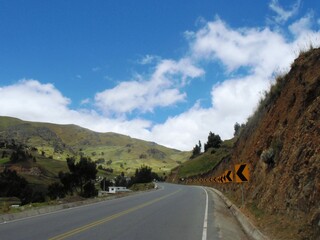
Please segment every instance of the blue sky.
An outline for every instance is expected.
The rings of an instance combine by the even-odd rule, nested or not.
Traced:
[[[290,65],[299,52],[310,45],[319,46],[320,38],[320,2],[309,0],[293,1],[273,0],[267,1],[233,0],[228,1],[216,0],[186,1],[182,0],[92,1],[44,1],[0,0],[0,115],[17,117],[25,120],[49,122],[64,124],[72,123],[100,132],[117,132],[183,150],[191,150],[198,140],[205,141],[210,130],[226,139],[232,137],[235,122],[243,123],[253,112],[259,100],[272,83],[275,75],[288,71]]]

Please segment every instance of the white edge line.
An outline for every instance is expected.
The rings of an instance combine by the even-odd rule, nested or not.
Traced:
[[[206,195],[206,204],[205,211],[204,220],[203,229],[202,240],[207,240],[207,229],[208,213],[208,194],[205,188],[203,187],[201,188],[205,191]]]

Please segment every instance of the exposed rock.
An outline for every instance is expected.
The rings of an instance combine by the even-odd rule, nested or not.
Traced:
[[[273,238],[282,239],[318,239],[320,224],[320,115],[320,49],[315,49],[301,55],[295,60],[289,73],[283,77],[279,77],[276,85],[272,87],[271,91],[260,105],[257,111],[248,121],[245,128],[240,135],[233,151],[231,159],[219,165],[211,175],[218,176],[226,170],[238,163],[245,162],[249,164],[251,177],[250,182],[245,185],[245,203],[248,208],[253,203],[266,213],[265,218],[274,215],[278,221],[263,227]],[[235,200],[241,203],[241,190],[236,183],[217,185],[214,186],[228,192],[232,192]],[[282,230],[279,221],[291,226]],[[282,237],[281,231],[287,232],[291,236]]]

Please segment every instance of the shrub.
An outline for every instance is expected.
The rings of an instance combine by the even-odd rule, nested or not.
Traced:
[[[22,203],[22,205],[32,202],[32,198],[33,192],[32,188],[29,185],[26,179],[20,176],[15,172],[17,171],[12,171],[8,169],[4,169],[4,171],[0,173],[0,197],[16,197],[20,199]]]
[[[260,159],[264,162],[269,166],[273,166],[274,164],[274,160],[275,154],[273,148],[269,148],[265,150],[264,150],[260,156]]]
[[[135,174],[132,179],[132,183],[148,183],[153,181],[154,179],[159,180],[160,180],[159,176],[154,172],[152,172],[152,168],[147,166],[142,165],[139,169],[136,169]]]
[[[60,183],[56,182],[51,184],[48,186],[48,191],[47,195],[53,200],[59,198],[64,198],[65,196],[64,186]]]
[[[88,182],[84,185],[83,190],[82,196],[86,198],[94,197],[98,195],[98,191],[97,191],[93,182]]]
[[[205,153],[209,148],[220,148],[220,147],[222,143],[222,141],[219,135],[213,134],[215,133],[210,132],[209,134],[207,143],[204,146]]]

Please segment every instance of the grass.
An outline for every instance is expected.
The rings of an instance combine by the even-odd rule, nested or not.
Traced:
[[[139,184],[135,184],[130,187],[130,190],[135,191],[143,191],[147,190],[154,189],[155,185],[154,183],[137,183]]]
[[[60,171],[64,172],[68,171],[67,163],[64,161],[60,161],[52,159],[42,158],[44,157],[40,157],[38,158],[37,159],[37,164],[44,169],[45,169],[47,175],[50,176],[57,176]]]
[[[184,162],[189,158],[191,152],[183,152],[165,147],[154,143],[131,138],[123,135],[112,133],[98,133],[73,125],[59,125],[53,124],[28,122],[13,118],[7,117],[0,117],[1,146],[0,151],[1,157],[6,150],[7,155],[0,159],[0,167],[10,162],[10,168],[17,169],[19,175],[25,178],[34,192],[39,192],[46,194],[48,186],[53,183],[59,181],[58,176],[59,172],[69,172],[66,161],[67,157],[74,157],[79,160],[81,156],[89,157],[94,161],[99,161],[103,168],[113,168],[113,173],[98,169],[97,177],[106,177],[111,179],[123,172],[128,176],[134,175],[136,169],[144,165],[151,167],[153,171],[157,173],[161,176],[166,175],[175,167]],[[27,153],[33,156],[18,163],[12,164],[10,161],[10,157],[13,152],[13,144],[10,139],[14,139],[15,144],[21,145]],[[30,204],[17,208],[10,208],[9,203],[3,203],[0,207],[0,213],[12,213],[26,210]],[[141,191],[154,188],[154,183],[148,184],[141,184],[133,186],[133,191]],[[49,201],[44,203],[32,203],[30,207],[51,205]],[[109,160],[113,160],[111,164],[107,164]]]
[[[157,174],[169,173],[171,169],[186,161],[190,157],[190,152],[183,152],[158,145],[154,143],[132,138],[128,136],[112,133],[97,133],[81,127],[73,125],[61,125],[46,123],[40,123],[23,121],[15,118],[5,117],[0,117],[0,130],[4,132],[7,139],[14,139],[18,142],[22,142],[30,146],[37,147],[39,156],[44,152],[43,161],[37,159],[40,165],[49,172],[53,173],[57,173],[64,168],[57,163],[48,159],[60,161],[64,164],[67,157],[75,156],[79,159],[81,154],[95,161],[102,157],[105,161],[112,160],[112,165],[102,164],[103,168],[112,168],[115,174],[119,174],[123,172],[127,175],[131,175],[142,165],[150,166]],[[0,159],[0,165],[6,162]],[[141,155],[147,156],[141,159]],[[14,131],[9,130],[14,128]]]
[[[17,173],[27,180],[31,188],[35,191],[46,192],[49,185],[54,182],[58,180],[58,173],[61,171],[65,172],[68,171],[66,162],[59,161],[52,159],[50,159],[38,154],[35,150],[32,153],[36,160],[35,162],[31,159],[21,162],[13,164],[10,161],[8,157],[0,159],[0,167],[2,167],[6,164],[8,164],[12,167],[17,167],[19,170],[20,166],[23,170],[23,171]],[[30,174],[30,170],[33,168],[36,168],[40,170],[41,174],[39,175]],[[11,155],[12,149],[1,149]]]
[[[230,155],[232,147],[234,143],[235,139],[230,139],[232,140],[227,140],[223,142],[221,147],[217,149],[210,149],[206,152],[195,158],[187,161],[182,164],[179,169],[178,175],[180,178],[183,177],[188,177],[198,175],[205,173],[206,173],[215,167],[221,160]]]
[[[0,150],[1,158],[3,151],[7,151],[7,156],[0,159],[0,167],[10,162],[9,159],[13,151],[10,146],[5,144],[11,143],[11,139],[14,139],[15,143],[24,145],[27,151],[35,157],[35,161],[30,159],[22,162],[17,163],[12,166],[22,170],[19,174],[27,180],[34,191],[38,191],[46,193],[49,185],[59,180],[58,176],[59,172],[69,172],[66,161],[67,157],[74,157],[79,160],[81,155],[89,157],[94,161],[105,159],[99,163],[104,168],[113,168],[113,174],[103,170],[98,170],[97,177],[106,177],[111,179],[123,172],[128,176],[134,175],[136,169],[144,165],[151,167],[153,171],[157,173],[161,176],[168,175],[171,169],[186,161],[190,157],[190,152],[183,152],[165,147],[154,143],[131,138],[128,136],[112,133],[98,133],[73,125],[61,125],[45,123],[40,123],[23,121],[15,118],[5,117],[0,117],[0,122],[1,140],[4,140]],[[30,173],[30,168],[37,168],[41,171],[38,176],[36,172]],[[112,164],[107,164],[108,160],[112,160]],[[33,148],[37,148],[36,152]]]
[[[265,212],[262,209],[258,208],[256,204],[255,203],[251,203],[249,206],[248,204],[250,212],[253,214],[254,214],[255,218],[258,219],[259,219],[265,216]]]
[[[0,160],[0,165],[2,165],[7,163],[11,160],[8,158],[3,158],[1,159]]]
[[[112,168],[115,173],[119,173],[123,172],[127,175],[131,175],[135,173],[135,169],[141,167],[141,165],[145,165],[150,166],[153,170],[159,174],[168,173],[173,168],[179,165],[178,162],[185,162],[189,156],[189,152],[179,152],[171,154],[168,150],[160,148],[159,152],[162,152],[165,157],[164,159],[156,159],[157,156],[153,156],[148,153],[149,148],[144,146],[138,146],[134,145],[130,147],[114,146],[106,146],[88,147],[83,151],[84,155],[89,156],[93,161],[97,161],[100,159],[104,159],[104,163],[100,164],[105,168]],[[141,154],[145,154],[146,158],[140,158]],[[111,159],[112,163],[108,165],[107,163]]]

